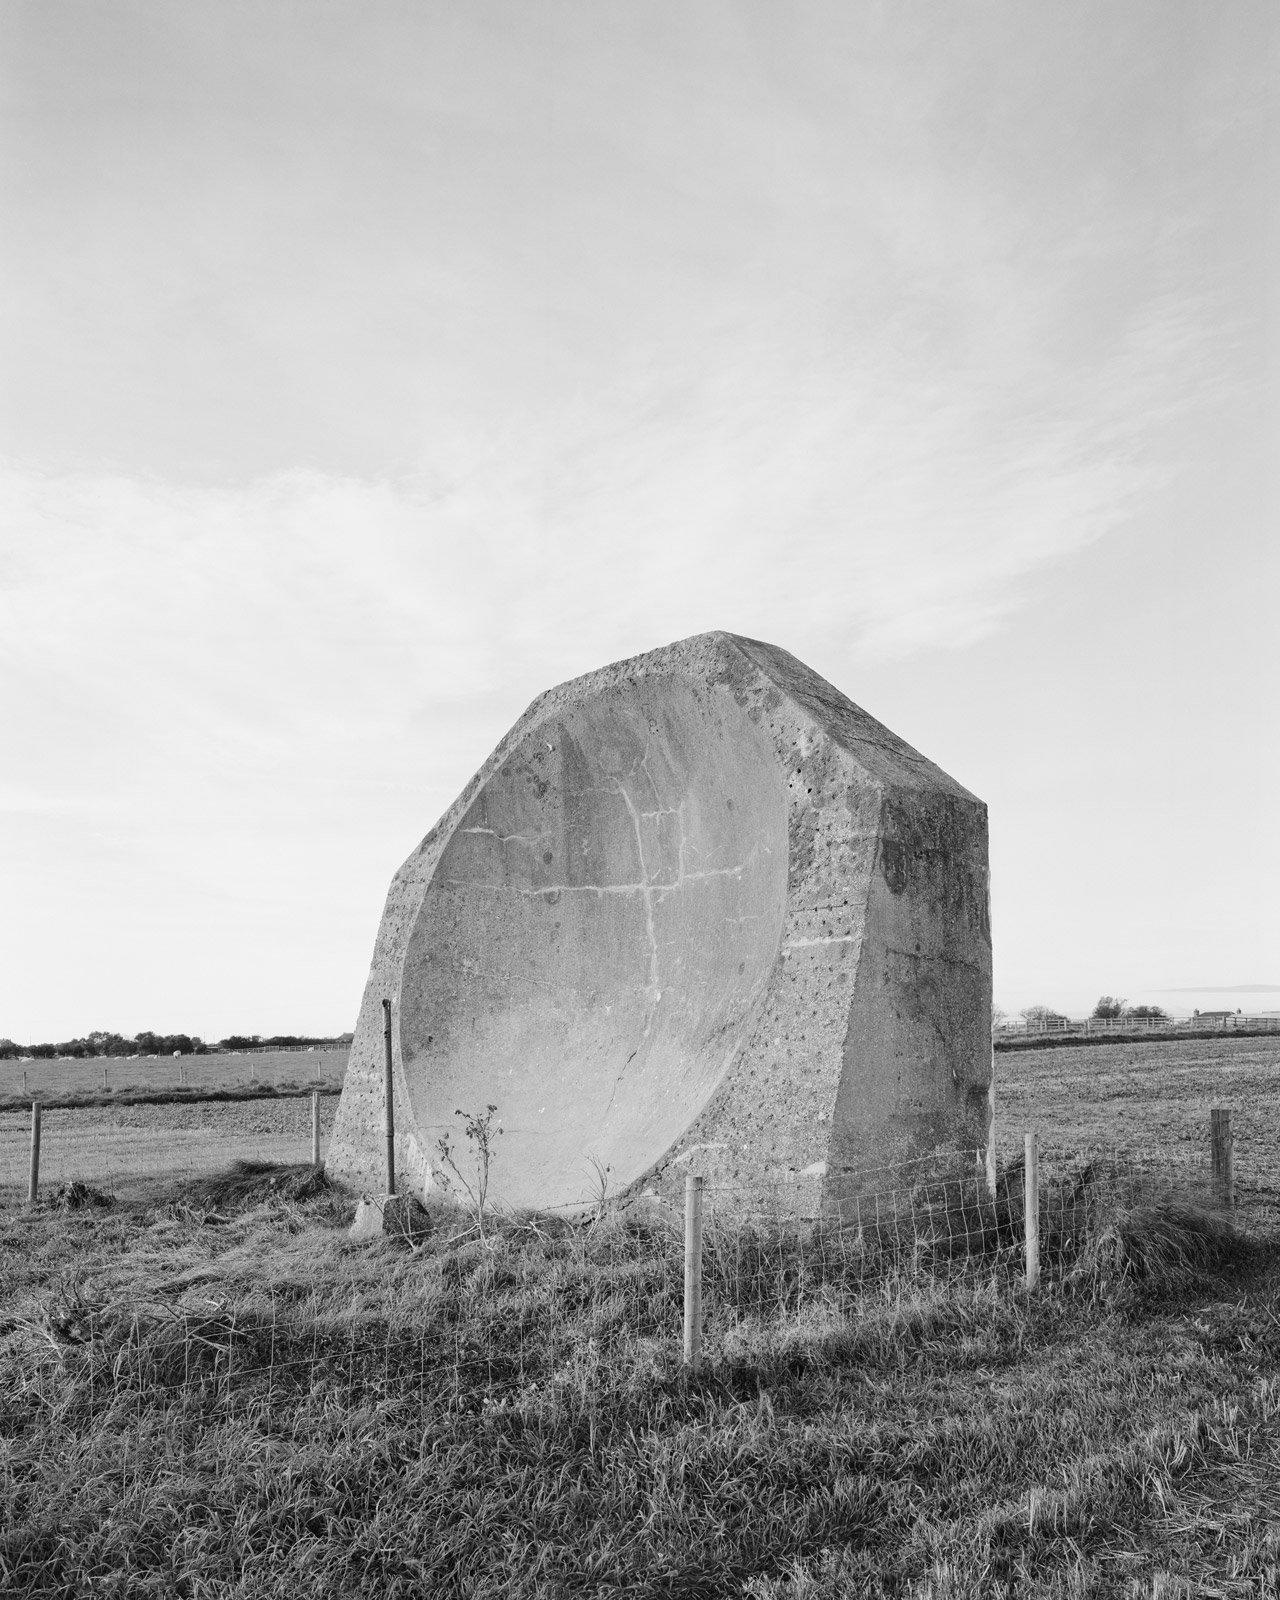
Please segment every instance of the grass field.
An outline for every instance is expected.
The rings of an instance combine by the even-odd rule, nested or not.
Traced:
[[[46,1104],[100,1104],[126,1099],[205,1090],[234,1093],[269,1088],[285,1091],[314,1087],[340,1089],[347,1053],[345,1049],[288,1050],[180,1056],[74,1058],[0,1061],[0,1109],[28,1104],[35,1098]]]
[[[29,1156],[30,1101],[38,1098],[42,1105],[41,1183],[53,1186],[76,1179],[121,1194],[158,1178],[200,1175],[238,1160],[301,1161],[310,1155],[310,1111],[306,1091],[321,1086],[322,1150],[331,1126],[347,1053],[316,1050],[172,1057],[118,1058],[27,1063],[24,1091],[20,1063],[0,1062],[0,1208],[25,1196]],[[102,1088],[104,1065],[109,1088]]]
[[[856,1285],[758,1305],[759,1241],[718,1235],[706,1368],[693,1378],[678,1366],[681,1309],[679,1233],[623,1216],[587,1226],[505,1223],[484,1245],[462,1225],[441,1223],[421,1247],[348,1241],[349,1198],[300,1171],[135,1185],[124,1204],[6,1216],[0,1231],[0,1592],[9,1595],[684,1597],[816,1600],[858,1598],[1265,1596],[1280,1593],[1280,1264],[1266,1206],[1249,1210],[1252,1245],[1122,1217],[1138,1266],[1057,1278],[1030,1301],[1019,1287],[1017,1245],[967,1260],[898,1259]],[[1276,1059],[1236,1042],[1196,1053],[1096,1048],[1001,1058],[1003,1140],[1012,1147],[1029,1121],[1047,1142],[1164,1145],[1174,1172],[1203,1136],[1211,1103],[1234,1107],[1249,1183],[1275,1183]],[[210,1106],[211,1123],[262,1108]],[[1140,1274],[1161,1247],[1164,1273]]]
[[[1280,1037],[1112,1044],[1000,1053],[996,1058],[998,1147],[1007,1159],[1018,1153],[1025,1130],[1035,1128],[1048,1161],[1093,1147],[1142,1150],[1190,1169],[1207,1160],[1209,1111],[1217,1105],[1232,1109],[1236,1144],[1236,1177],[1242,1205],[1280,1225]],[[45,1112],[42,1171],[52,1184],[75,1176],[101,1187],[211,1171],[235,1159],[298,1161],[309,1153],[309,1111],[305,1100],[263,1098],[223,1103],[196,1099],[202,1090],[248,1094],[254,1087],[300,1088],[314,1079],[318,1060],[330,1090],[339,1088],[342,1052],[275,1052],[258,1056],[190,1057],[185,1102],[175,1084],[143,1083],[103,1095],[92,1090],[93,1063],[73,1063],[48,1086],[47,1098],[71,1100],[69,1109]],[[26,1187],[30,1110],[20,1097],[6,1109],[0,1100],[0,1205]],[[322,1134],[326,1140],[337,1097],[322,1095]],[[154,1063],[157,1072],[172,1073],[171,1062]],[[150,1072],[152,1062],[133,1063]]]
[[[1215,1106],[1232,1110],[1236,1182],[1242,1208],[1265,1225],[1280,1227],[1280,1037],[1095,1045],[997,1054],[997,1144],[1009,1156],[1019,1147],[1025,1130],[1034,1129],[1049,1156],[1095,1147],[1137,1149],[1187,1169],[1207,1160],[1210,1112]]]

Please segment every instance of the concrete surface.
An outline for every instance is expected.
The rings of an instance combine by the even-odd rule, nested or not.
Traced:
[[[609,666],[538,698],[392,881],[326,1163],[329,1173],[365,1188],[382,1186],[383,996],[393,1000],[398,1183],[424,1194],[441,1186],[437,1140],[446,1135],[464,1174],[472,1157],[456,1112],[498,1107],[489,1199],[513,1207],[585,1204],[605,1167],[610,1192],[673,1189],[689,1170],[750,1190],[809,1183],[828,1201],[857,1190],[867,1170],[931,1152],[986,1146],[990,1122],[991,1056],[986,811],[982,803],[789,654],[767,644],[714,632]]]
[[[361,1195],[347,1236],[356,1242],[368,1242],[385,1236],[400,1239],[413,1243],[427,1238],[432,1231],[431,1217],[414,1195]]]

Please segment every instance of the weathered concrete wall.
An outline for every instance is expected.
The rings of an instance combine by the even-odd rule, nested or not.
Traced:
[[[830,1199],[857,1187],[857,1170],[933,1151],[984,1146],[990,1122],[990,971],[985,806],[784,651],[726,634],[707,634],[595,672],[540,696],[392,881],[329,1154],[330,1171],[368,1189],[382,1187],[382,997],[393,999],[398,1162],[414,1188],[431,1188],[436,1139],[459,1130],[454,1112],[496,1105],[503,1130],[493,1166],[491,1197],[515,1205],[570,1205],[591,1193],[593,1161],[609,1167],[612,1192],[704,1171],[714,1180],[771,1185],[818,1172]]]

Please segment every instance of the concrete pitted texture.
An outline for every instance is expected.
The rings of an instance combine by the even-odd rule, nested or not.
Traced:
[[[420,1194],[439,1184],[437,1141],[447,1131],[464,1173],[471,1157],[456,1113],[498,1108],[489,1198],[513,1206],[573,1205],[591,1194],[594,1162],[608,1169],[611,1194],[642,1184],[667,1187],[691,1170],[750,1189],[810,1178],[831,1203],[858,1189],[860,1172],[935,1151],[984,1148],[991,1123],[991,964],[985,805],[789,654],[765,643],[713,632],[598,670],[539,696],[391,883],[326,1166],[334,1175],[370,1189],[383,1188],[383,997],[392,999],[398,1176]]]

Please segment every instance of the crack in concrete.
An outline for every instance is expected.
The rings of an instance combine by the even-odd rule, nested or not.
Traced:
[[[647,747],[639,765],[649,783],[656,806],[642,811],[622,777],[609,789],[592,789],[587,792],[613,794],[621,799],[630,817],[636,844],[640,882],[623,884],[558,884],[529,887],[506,884],[486,884],[467,879],[449,878],[442,881],[456,887],[488,889],[497,892],[515,892],[528,899],[564,893],[635,896],[643,897],[648,945],[648,980],[645,987],[646,1010],[640,1038],[614,1078],[602,1116],[609,1115],[626,1072],[652,1036],[661,997],[659,940],[655,917],[655,897],[669,895],[692,883],[718,878],[737,878],[762,854],[771,854],[769,847],[758,842],[742,863],[692,872],[688,870],[687,857],[690,850],[702,854],[687,835],[684,798],[675,807],[663,807],[657,786],[647,765],[650,753]],[[654,882],[645,856],[644,824],[669,816],[677,817],[679,830],[676,877],[670,883]],[[502,844],[517,842],[534,851],[547,834],[501,836],[495,828],[472,826],[460,832],[493,836]],[[729,922],[756,921],[756,917],[725,918]]]
[[[625,1072],[651,1035],[657,1007],[661,997],[659,982],[659,954],[653,910],[653,897],[645,859],[641,816],[626,786],[619,780],[617,789],[631,817],[636,841],[639,869],[641,873],[649,948],[649,982],[646,989],[647,997],[646,1015],[639,1042],[633,1049],[615,1078],[605,1110],[606,1115],[611,1107]],[[656,788],[650,776],[650,783],[656,795]]]
[[[963,967],[976,972],[981,972],[981,968],[974,962],[940,953],[925,953],[917,951],[911,951],[890,945],[885,945],[886,953],[900,956],[909,960],[918,962],[941,963],[946,965]]]
[[[607,1116],[615,1099],[617,1090],[627,1069],[638,1052],[639,1045],[631,1051],[619,1072],[611,1088],[608,1100],[602,1114],[602,1119]]]
[[[499,834],[494,828],[474,826],[458,830],[464,834],[493,836],[501,844],[516,842],[522,844],[535,853],[540,845],[550,836],[547,830],[531,834],[514,833],[506,835]]]
[[[760,852],[758,848],[751,852],[746,861],[732,867],[710,869],[693,873],[685,873],[668,883],[647,882],[609,885],[575,884],[558,884],[535,887],[525,887],[507,884],[484,883],[477,880],[451,877],[436,880],[447,885],[504,892],[515,892],[528,899],[554,893],[583,893],[601,895],[617,894],[655,896],[663,896],[673,893],[688,884],[720,877],[736,877],[746,869]]]
[[[658,963],[658,950],[653,912],[653,886],[650,882],[645,861],[643,838],[640,814],[626,786],[619,781],[616,792],[621,796],[631,818],[637,847],[639,869],[642,875],[641,883],[637,885],[644,898],[647,930],[650,950],[648,991],[652,997],[651,1008],[660,998]],[[649,1034],[652,1016],[647,1019],[642,1039]]]

